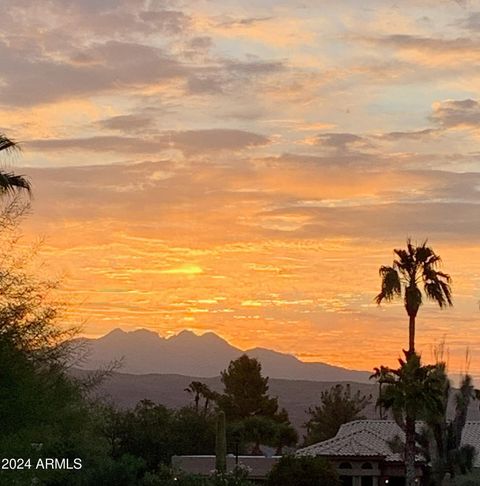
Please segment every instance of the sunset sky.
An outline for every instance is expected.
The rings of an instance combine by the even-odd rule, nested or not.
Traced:
[[[240,348],[261,346],[292,353],[304,360],[321,361],[359,369],[394,363],[407,342],[407,319],[401,302],[379,308],[372,302],[380,286],[378,266],[392,263],[392,248],[404,246],[407,236],[420,243],[426,238],[443,259],[443,269],[453,277],[454,308],[442,311],[428,303],[420,311],[417,332],[418,347],[429,360],[432,346],[446,338],[451,371],[464,369],[466,347],[472,352],[471,372],[480,376],[480,98],[480,11],[478,2],[435,0],[369,1],[259,0],[255,1],[3,0],[0,35],[0,130],[23,144],[21,155],[2,159],[2,164],[30,177],[33,185],[33,212],[24,225],[27,239],[45,238],[42,254],[52,275],[63,275],[63,289],[73,315],[88,336],[100,336],[117,327],[127,330],[146,327],[166,337],[186,328],[198,333],[212,330]]]

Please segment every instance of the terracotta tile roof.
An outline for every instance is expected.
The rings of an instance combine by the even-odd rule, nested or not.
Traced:
[[[373,456],[383,456],[385,460],[395,462],[403,460],[400,454],[392,452],[388,443],[397,436],[404,441],[404,433],[394,421],[359,420],[342,425],[336,436],[333,438],[296,451],[298,455],[325,455],[370,457]]]
[[[474,463],[474,467],[480,467],[480,421],[470,421],[466,423],[466,424],[462,434],[462,445],[472,445],[476,449],[477,453],[475,457]]]
[[[402,454],[392,452],[389,443],[397,437],[403,442],[405,438],[404,431],[392,420],[359,420],[343,424],[334,438],[315,444],[297,451],[297,455],[347,456],[369,457],[376,456],[382,456],[387,462],[402,462]],[[466,422],[462,437],[462,444],[471,444],[477,451],[475,462],[475,467],[480,467],[480,422]],[[424,427],[424,422],[416,422],[417,431]],[[417,460],[422,461],[422,457],[418,455]]]

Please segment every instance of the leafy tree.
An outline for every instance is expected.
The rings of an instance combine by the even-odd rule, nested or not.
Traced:
[[[362,415],[362,411],[371,403],[372,395],[363,395],[359,390],[354,394],[352,394],[350,385],[343,386],[342,384],[338,384],[321,393],[320,400],[320,405],[308,409],[309,419],[305,425],[307,432],[305,439],[305,444],[308,445],[326,440],[335,436],[342,424],[355,420],[360,420],[366,418]]]
[[[297,444],[298,440],[298,434],[294,427],[290,423],[282,422],[276,424],[275,428],[275,432],[273,440],[273,444],[276,448],[276,455],[283,455],[283,447],[293,447]]]
[[[315,486],[319,485],[326,486],[342,486],[334,467],[326,460],[322,458],[306,456],[298,457],[287,455],[289,456],[283,456],[273,468],[268,477],[267,486],[277,486],[281,485],[296,486]]]
[[[145,468],[145,464],[143,460],[137,457],[129,455],[124,455],[114,460],[108,458],[105,460],[101,467],[92,474],[89,484],[99,484],[121,486],[141,486]]]
[[[174,442],[173,453],[179,455],[182,454],[212,454],[215,447],[215,418],[213,414],[198,414],[190,407],[184,407],[174,412],[171,418],[170,431],[169,436]]]
[[[374,377],[383,384],[382,391],[376,404],[391,411],[397,423],[405,431],[405,441],[404,454],[406,466],[406,486],[415,486],[416,428],[416,420],[428,416],[436,416],[440,414],[444,405],[445,384],[444,379],[444,369],[438,365],[422,365],[420,356],[415,353],[411,354],[405,351],[406,360],[399,359],[400,366],[397,370],[386,367],[376,368]]]
[[[230,362],[228,369],[221,373],[221,380],[225,387],[224,394],[218,397],[218,403],[220,408],[225,411],[228,420],[240,420],[254,416],[275,417],[278,412],[278,399],[268,396],[268,377],[263,377],[261,373],[261,365],[259,361],[244,354],[236,360]]]
[[[263,455],[260,445],[263,444],[276,447],[276,455],[282,455],[283,447],[292,447],[298,442],[298,435],[294,427],[287,421],[280,422],[273,418],[258,416],[252,416],[238,423],[242,431],[237,431],[243,441],[249,443],[253,444],[251,454],[256,455]]]
[[[196,413],[192,408],[187,407],[174,411],[148,400],[141,400],[134,409],[125,411],[108,408],[104,411],[104,417],[101,423],[102,434],[109,443],[112,457],[118,458],[125,454],[141,458],[145,462],[147,471],[154,471],[162,464],[169,464],[172,455],[197,454],[213,454],[215,446],[215,420],[213,416]]]
[[[115,459],[126,454],[142,458],[145,462],[148,470],[154,470],[159,464],[168,462],[174,453],[170,432],[171,428],[172,412],[162,405],[158,405],[149,400],[141,400],[133,410],[123,411],[110,410],[110,419],[106,428],[106,435],[113,446],[112,454]]]
[[[253,416],[243,420],[244,436],[248,441],[253,443],[253,448],[251,452],[254,455],[262,456],[263,454],[260,448],[261,443],[268,444],[273,444],[276,432],[276,427],[278,424],[273,420],[271,418],[259,416]]]
[[[279,410],[278,399],[268,396],[268,377],[262,377],[260,361],[243,355],[237,359],[230,362],[228,369],[220,373],[225,390],[223,395],[217,395],[215,399],[220,409],[224,410],[228,419],[229,437],[230,444],[235,444],[235,449],[245,450],[247,443],[253,443],[252,453],[256,455],[262,454],[260,444],[274,445],[280,450],[285,446],[296,442],[297,438],[296,433],[290,425],[288,414],[284,408]]]

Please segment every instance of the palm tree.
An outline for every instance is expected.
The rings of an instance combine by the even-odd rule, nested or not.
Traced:
[[[462,378],[460,387],[455,397],[455,416],[452,425],[452,435],[455,448],[460,448],[462,433],[467,420],[467,414],[470,403],[475,400],[480,400],[480,390],[474,388],[472,377],[467,373]]]
[[[444,368],[440,365],[422,365],[419,354],[404,352],[406,360],[399,359],[400,366],[397,370],[386,367],[376,368],[373,376],[383,385],[381,394],[378,399],[377,405],[392,411],[393,416],[397,423],[405,431],[405,442],[404,455],[406,470],[406,486],[415,486],[416,431],[415,427],[417,418],[428,416],[439,416],[443,410],[445,391]]]
[[[31,191],[31,186],[29,181],[23,176],[1,170],[0,171],[0,195],[8,193],[14,193],[18,191],[25,190],[29,195]],[[0,152],[9,152],[15,150],[19,150],[17,143],[0,133]]]
[[[427,405],[430,399],[434,408],[439,407],[441,403],[441,390],[438,397],[426,397],[427,403],[422,402],[415,380],[421,380],[424,367],[420,366],[420,358],[415,352],[415,330],[417,313],[423,302],[425,294],[427,299],[437,303],[440,308],[452,305],[451,286],[451,279],[449,275],[438,270],[442,259],[428,246],[426,240],[421,246],[415,246],[407,239],[407,249],[394,249],[395,258],[392,266],[380,266],[379,273],[382,280],[380,293],[375,298],[378,305],[383,301],[389,302],[398,297],[403,297],[405,309],[409,317],[409,344],[405,362],[401,361],[400,374],[396,374],[387,368],[377,369],[376,375],[381,383],[397,385],[396,389],[400,391],[398,396],[393,395],[387,400],[379,400],[379,405],[393,410],[395,415],[402,411],[404,415],[404,428],[406,437],[405,450],[405,455],[407,486],[413,486],[415,478],[415,422],[418,412]],[[394,391],[392,387],[388,386],[381,396],[387,397]],[[437,371],[437,386],[441,381]],[[418,398],[406,399],[419,393]],[[423,283],[423,294],[421,287]],[[403,392],[401,385],[403,381]]]
[[[203,412],[205,416],[206,415],[212,402],[216,402],[219,396],[219,394],[208,387],[208,385],[204,384],[203,383],[203,388],[200,393],[203,397],[205,401],[204,404],[204,408]]]
[[[184,391],[192,395],[193,395],[194,399],[195,406],[195,410],[198,414],[199,409],[199,405],[200,397],[203,391],[204,384],[202,382],[196,381],[192,381]]]
[[[183,389],[192,395],[194,399],[195,406],[195,410],[198,414],[199,410],[199,405],[201,397],[205,400],[204,405],[203,414],[206,415],[208,411],[210,404],[218,399],[219,394],[216,392],[211,390],[207,384],[197,381],[192,381],[187,388]]]
[[[453,305],[450,286],[451,280],[450,275],[437,270],[441,262],[440,256],[436,255],[432,248],[426,246],[426,240],[421,246],[414,246],[409,238],[407,244],[407,249],[394,249],[396,257],[392,266],[380,266],[379,273],[382,279],[380,292],[375,299],[378,305],[383,301],[389,302],[403,295],[405,308],[409,317],[409,343],[408,354],[415,354],[415,326],[417,313],[423,302],[424,293],[427,299],[437,303],[440,308]],[[423,283],[423,293],[419,288]]]
[[[426,414],[424,418],[425,426],[420,436],[420,442],[423,447],[423,454],[428,458],[431,465],[432,478],[435,484],[441,484],[447,473],[452,477],[471,471],[475,452],[471,445],[461,445],[461,438],[466,422],[468,408],[471,402],[480,398],[480,391],[473,388],[472,377],[468,374],[463,375],[460,387],[455,393],[455,414],[453,420],[449,421],[447,417],[448,405],[451,389],[450,382],[445,372],[445,364],[439,363],[439,373],[443,367],[444,394],[442,408],[434,414]]]

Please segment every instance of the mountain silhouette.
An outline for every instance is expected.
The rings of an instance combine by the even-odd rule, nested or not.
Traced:
[[[244,351],[231,345],[215,333],[209,332],[199,336],[190,331],[185,330],[169,338],[163,338],[154,332],[144,329],[128,332],[119,329],[115,329],[103,337],[96,339],[79,338],[86,352],[81,365],[83,369],[100,369],[112,362],[121,360],[121,372],[133,374],[175,374],[199,377],[216,377],[228,366],[229,362],[244,353],[259,360],[262,365],[263,374],[272,378],[336,382],[341,381],[352,381],[367,384],[371,372],[351,370],[318,362],[303,362],[294,356],[259,347]]]

